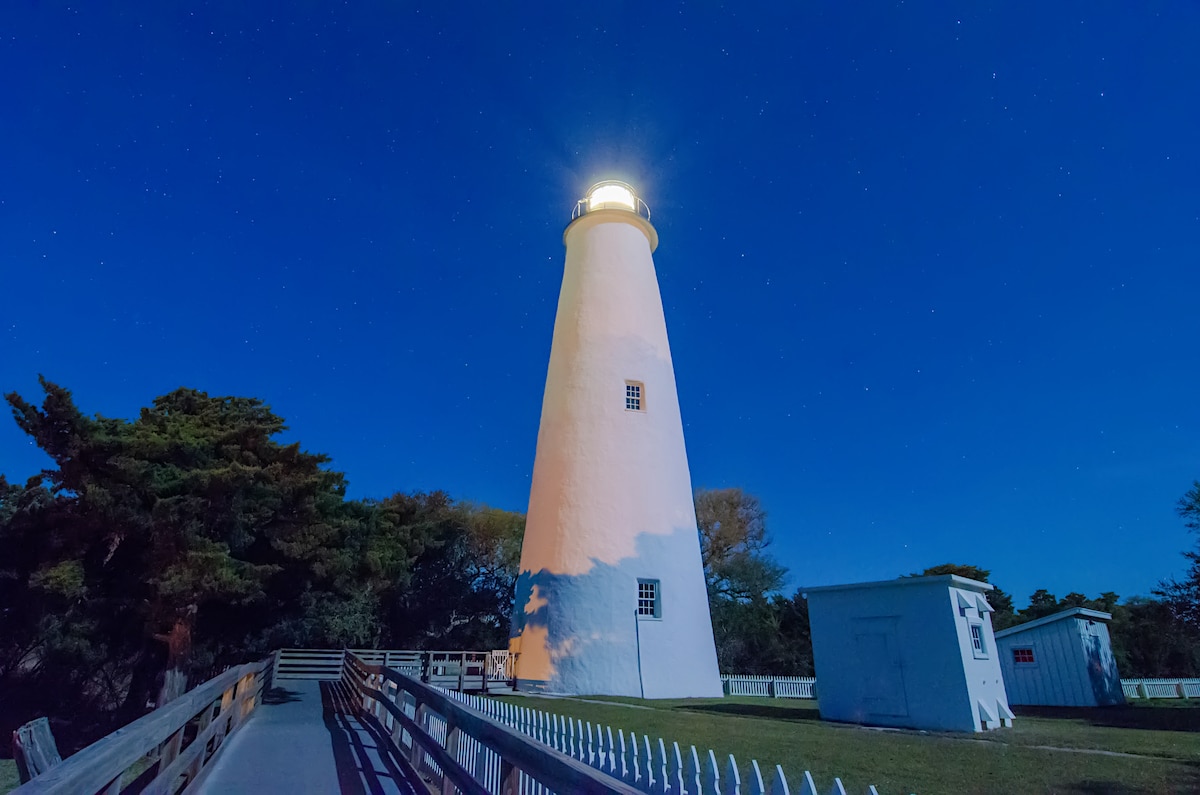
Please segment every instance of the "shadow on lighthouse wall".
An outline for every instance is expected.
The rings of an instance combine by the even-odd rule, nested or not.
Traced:
[[[652,698],[674,697],[684,695],[721,695],[703,571],[699,568],[697,530],[693,526],[675,529],[671,534],[640,533],[636,538],[636,554],[611,564],[595,560],[589,572],[578,574],[559,574],[546,570],[521,572],[516,585],[514,617],[511,636],[519,650],[518,689],[559,693],[619,695]],[[642,618],[637,615],[638,579],[652,579],[660,582],[660,618]]]

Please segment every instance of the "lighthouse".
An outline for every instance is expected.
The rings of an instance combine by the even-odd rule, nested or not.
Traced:
[[[647,698],[714,697],[722,695],[673,366],[653,257],[659,239],[645,205],[630,185],[610,180],[593,186],[576,206],[563,237],[566,255],[543,401],[509,648],[516,653],[518,689],[564,694],[621,695]]]

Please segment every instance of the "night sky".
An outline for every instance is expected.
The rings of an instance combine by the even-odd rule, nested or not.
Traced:
[[[308,450],[330,454],[357,498],[430,488],[508,509],[525,511],[570,209],[593,181],[613,177],[633,182],[649,205],[662,242],[655,257],[671,339],[694,485],[743,487],[762,499],[790,587],[887,578],[948,561],[981,565],[1022,604],[1034,589],[1147,595],[1160,579],[1182,572],[1190,539],[1173,505],[1200,474],[1200,255],[1200,8],[1194,3],[801,4],[629,3],[574,4],[320,3],[63,3],[14,0],[0,9],[0,389],[39,399],[38,372],[72,390],[84,411],[125,418],[177,386],[265,399]],[[21,481],[48,463],[11,421],[0,421],[0,472]]]

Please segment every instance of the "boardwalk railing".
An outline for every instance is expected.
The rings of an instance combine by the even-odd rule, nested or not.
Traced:
[[[1130,700],[1141,699],[1169,699],[1200,698],[1200,679],[1122,679],[1121,684],[1125,697]]]
[[[749,675],[721,675],[726,696],[751,696],[781,698],[815,699],[815,677],[784,677]]]
[[[393,752],[407,757],[415,770],[446,795],[457,792],[467,795],[540,795],[544,793],[614,793],[634,795],[638,790],[571,757],[558,753],[533,739],[459,702],[448,692],[381,665],[367,663],[355,653],[347,653],[344,660],[342,683],[350,690],[362,717],[389,735]]]
[[[33,795],[37,793],[101,793],[115,795],[127,790],[143,793],[178,795],[195,791],[228,738],[241,726],[260,702],[271,672],[275,654],[263,660],[230,669],[150,713],[90,745],[13,791],[15,795]],[[150,762],[149,767],[135,774],[144,760]]]
[[[427,683],[450,689],[484,692],[506,686],[513,677],[512,670],[515,656],[506,651],[447,651],[343,649],[280,649],[274,675],[274,680],[303,679],[335,680],[341,678],[345,657],[353,653],[366,663],[386,666]]]
[[[679,743],[629,732],[541,711],[516,706],[506,702],[463,693],[447,693],[454,699],[563,753],[626,783],[640,792],[697,795],[799,795],[819,795],[811,773],[804,771],[797,789],[791,789],[781,766],[765,771],[773,780],[765,779],[756,759],[741,768],[732,754],[719,760],[712,750],[702,754],[694,745],[681,750]],[[827,792],[831,795],[846,795],[841,779],[836,778]],[[879,795],[873,784],[867,788],[867,795]]]

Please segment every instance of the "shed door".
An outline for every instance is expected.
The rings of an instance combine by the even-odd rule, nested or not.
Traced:
[[[878,618],[856,619],[854,625],[856,656],[863,680],[863,708],[870,714],[894,716],[908,716],[908,711],[895,617]]]

